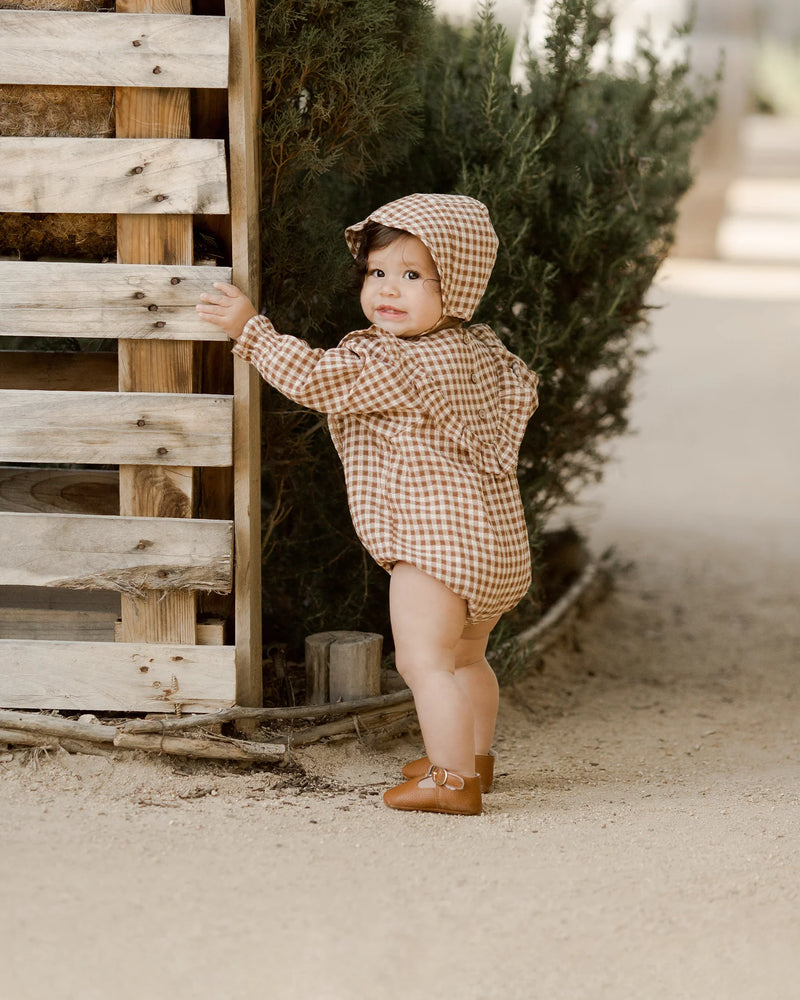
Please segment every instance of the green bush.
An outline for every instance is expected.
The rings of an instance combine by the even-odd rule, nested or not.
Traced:
[[[341,230],[383,202],[417,190],[469,194],[486,202],[501,241],[497,265],[476,321],[487,321],[541,376],[541,404],[522,445],[519,474],[533,549],[538,554],[545,518],[602,474],[605,444],[627,428],[626,411],[647,315],[646,293],[672,241],[678,202],[690,185],[690,149],[715,110],[712,84],[693,85],[688,61],[665,64],[644,38],[632,66],[593,68],[592,57],[611,29],[591,0],[559,0],[545,49],[529,61],[526,88],[510,83],[509,42],[488,7],[466,30],[433,20],[422,3],[342,2],[296,6],[330,11],[331,25],[347,34],[342,18],[368,8],[376,19],[369,33],[372,51],[344,44],[333,61],[323,53],[334,32],[324,25],[283,22],[282,49],[266,91],[265,138],[265,205],[265,302],[278,327],[326,347],[363,322],[356,303],[343,293],[348,259]],[[363,553],[350,525],[339,464],[319,415],[303,412],[270,390],[266,407],[264,466],[266,635],[298,639],[321,628],[363,628],[387,633],[387,576]],[[522,612],[534,616],[540,591],[535,584]],[[296,95],[305,87],[309,95],[301,112]],[[265,35],[268,65],[276,51]],[[272,172],[276,146],[284,158]],[[368,85],[373,72],[382,85]]]

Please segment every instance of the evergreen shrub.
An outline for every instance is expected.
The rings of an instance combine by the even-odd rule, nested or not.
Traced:
[[[541,376],[541,405],[522,444],[519,477],[535,556],[549,515],[602,475],[605,444],[628,428],[626,413],[648,311],[646,293],[673,240],[679,200],[691,184],[690,149],[715,110],[714,82],[693,80],[689,57],[667,63],[642,36],[635,61],[625,67],[596,62],[612,26],[593,0],[557,0],[545,48],[529,58],[525,87],[510,82],[510,44],[488,5],[467,29],[432,19],[424,3],[343,2],[311,5],[271,3],[273,39],[263,38],[269,65],[280,8],[331,10],[331,24],[346,34],[340,14],[372,11],[371,50],[344,46],[335,60],[322,53],[334,32],[285,16],[283,46],[292,53],[267,88],[283,96],[265,112],[265,190],[277,192],[265,210],[265,304],[279,328],[325,347],[364,323],[356,302],[344,293],[348,258],[341,231],[381,203],[417,190],[469,194],[487,203],[500,240],[498,262],[476,320],[488,322]],[[304,634],[324,628],[361,628],[389,633],[386,607],[387,577],[361,549],[350,524],[338,461],[319,415],[305,413],[270,391],[266,409],[264,468],[266,633],[299,641]],[[542,589],[536,582],[520,614],[534,618]],[[303,87],[310,93],[303,111],[296,100]],[[383,86],[364,85],[374,69]]]

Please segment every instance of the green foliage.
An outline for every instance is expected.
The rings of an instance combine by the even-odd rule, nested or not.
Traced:
[[[348,261],[341,230],[383,202],[417,190],[469,193],[487,204],[500,239],[499,261],[476,320],[486,321],[541,375],[541,404],[522,445],[519,476],[535,552],[546,516],[602,475],[605,443],[626,430],[626,412],[647,313],[646,293],[672,241],[678,200],[691,184],[689,157],[692,145],[715,110],[711,84],[692,87],[689,62],[664,63],[644,37],[631,67],[595,66],[610,27],[591,0],[559,0],[545,48],[529,61],[525,88],[509,79],[509,43],[488,6],[467,30],[427,20],[418,6],[413,19],[409,5],[380,4],[388,21],[404,7],[406,29],[428,25],[424,37],[384,58],[404,80],[373,92],[380,107],[376,118],[359,109],[356,136],[331,116],[327,97],[307,122],[293,106],[284,123],[266,122],[267,159],[289,144],[291,126],[299,129],[297,159],[285,153],[274,204],[279,214],[265,229],[270,275],[266,299],[271,315],[300,324],[284,330],[308,336],[307,309],[324,344],[363,323],[354,303],[342,295],[343,272],[332,260]],[[347,518],[341,472],[319,417],[275,401],[265,452],[267,520],[276,509],[284,521],[270,530],[265,593],[269,632],[299,635],[323,627],[366,627],[386,632],[386,576],[362,554]],[[343,52],[341,62],[317,64],[319,79],[309,90],[324,85],[338,92],[325,73],[334,66],[341,80],[365,80],[374,67],[362,52]],[[287,96],[308,84],[299,51],[292,83],[279,82]],[[347,74],[348,57],[366,60],[354,74]],[[315,8],[372,6],[363,1]],[[304,196],[295,204],[281,186]],[[414,101],[414,80],[425,104]]]
[[[345,199],[370,173],[400,161],[420,138],[422,98],[414,73],[416,58],[433,18],[427,0],[268,0],[258,9],[263,86],[262,141],[262,243],[265,305],[277,328],[327,346],[336,343],[358,317],[354,311],[343,321],[343,298],[349,258],[343,238],[344,226],[351,221]],[[349,518],[342,474],[323,419],[265,388],[263,412],[263,539],[265,636],[301,641],[304,634],[330,627],[356,627],[384,614],[385,596],[372,598],[382,575],[357,543]]]

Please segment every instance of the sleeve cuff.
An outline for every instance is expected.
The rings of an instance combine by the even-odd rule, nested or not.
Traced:
[[[234,354],[246,361],[251,361],[255,352],[263,353],[264,348],[271,345],[279,336],[272,324],[265,316],[259,314],[254,316],[246,323],[241,336],[235,342],[232,350]]]

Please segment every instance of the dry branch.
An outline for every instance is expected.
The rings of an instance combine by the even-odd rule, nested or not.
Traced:
[[[49,737],[75,739],[79,740],[84,739],[94,743],[100,742],[113,743],[117,728],[97,723],[90,723],[42,714],[17,712],[0,710],[0,725],[5,729],[30,733]]]
[[[611,562],[610,553],[605,553],[601,559],[591,561],[578,578],[561,597],[548,610],[537,623],[510,639],[507,645],[528,648],[540,653],[557,641],[563,629],[571,619],[573,614],[583,605],[595,588],[603,592],[609,585],[611,570]]]
[[[126,723],[123,728],[126,733],[149,733],[174,732],[194,728],[204,727],[226,722],[246,719],[281,722],[299,720],[313,720],[331,716],[351,715],[379,708],[386,708],[399,705],[411,705],[413,700],[410,690],[404,690],[399,692],[346,702],[330,703],[321,705],[271,708],[249,708],[235,707],[203,716],[193,716],[179,719],[149,720],[136,720]]]
[[[115,748],[142,750],[150,752],[223,760],[249,761],[254,763],[275,762],[281,760],[285,755],[287,746],[279,744],[270,744],[216,737],[180,737],[165,735],[132,734],[121,732],[113,739]]]
[[[0,741],[31,746],[61,746],[72,752],[96,752],[96,744],[105,744],[120,749],[134,749],[173,755],[256,762],[276,762],[285,755],[286,747],[280,744],[253,742],[213,736],[189,738],[166,735],[135,735],[121,732],[117,726],[84,722],[45,715],[0,711]]]
[[[407,689],[389,694],[345,702],[289,707],[255,708],[234,707],[210,714],[176,718],[129,720],[118,725],[82,722],[53,716],[0,710],[0,742],[31,746],[60,746],[72,752],[98,753],[98,744],[110,744],[115,748],[215,759],[255,762],[277,762],[293,749],[336,735],[370,735],[398,731],[415,712],[411,692]],[[553,643],[593,593],[601,593],[608,587],[611,573],[610,557],[607,553],[602,559],[592,562],[569,589],[536,624],[510,640],[509,645],[542,651]],[[176,735],[191,729],[208,729],[221,723],[246,719],[267,723],[311,722],[322,719],[327,721],[275,737],[278,742],[262,743],[217,736],[207,732],[191,737]]]

